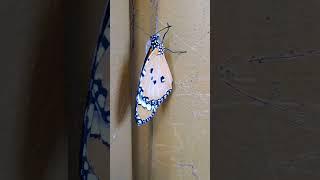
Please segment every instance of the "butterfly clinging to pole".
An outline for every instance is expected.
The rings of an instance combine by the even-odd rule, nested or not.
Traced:
[[[141,72],[139,82],[136,99],[135,114],[135,119],[138,126],[143,125],[152,120],[161,104],[163,103],[172,92],[172,87],[173,79],[167,62],[165,56],[164,52],[167,50],[174,53],[184,53],[187,51],[179,51],[175,52],[165,48],[163,44],[164,39],[171,26],[168,23],[167,26],[156,33],[150,37],[149,44],[149,48],[148,48]],[[166,29],[167,30],[164,34],[161,41],[159,33],[160,32]]]

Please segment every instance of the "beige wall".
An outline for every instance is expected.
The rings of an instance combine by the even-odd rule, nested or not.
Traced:
[[[111,38],[110,55],[110,84],[111,90],[110,88],[111,124],[111,140],[110,179],[115,180],[119,179],[130,180],[132,179],[132,161],[131,154],[132,156],[131,147],[131,115],[130,88],[131,90],[129,73],[130,71],[129,67],[130,59],[130,50],[129,45],[130,41],[129,14],[129,1],[125,1],[111,0],[111,30],[110,34]]]
[[[179,0],[175,1],[165,0],[160,0],[158,12],[159,14],[160,28],[164,27],[167,22],[174,26],[167,35],[165,42],[165,46],[173,50],[186,50],[188,53],[179,55],[167,53],[166,57],[174,79],[174,89],[173,93],[166,103],[162,105],[153,121],[149,125],[137,128],[135,124],[133,127],[133,175],[135,180],[162,180],[209,179],[210,175],[209,166],[209,146],[210,125],[209,118],[209,94],[210,80],[209,76],[210,72],[209,51],[209,0],[201,0],[196,3],[191,0]],[[152,8],[149,0],[135,0],[135,20],[134,47],[131,56],[134,83],[131,85],[136,88],[142,63],[145,55],[145,44],[148,39],[147,33],[152,34],[151,28],[154,28],[154,20],[152,24]],[[132,94],[134,98],[136,92],[134,88]]]

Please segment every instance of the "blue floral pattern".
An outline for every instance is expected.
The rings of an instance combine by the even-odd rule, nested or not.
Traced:
[[[95,173],[93,168],[90,164],[87,157],[87,142],[90,137],[97,138],[104,144],[108,147],[110,147],[109,139],[110,131],[110,110],[108,88],[108,84],[106,77],[106,64],[109,60],[109,49],[110,43],[109,39],[110,25],[110,4],[109,0],[108,0],[103,19],[102,24],[101,30],[92,63],[88,94],[87,99],[85,114],[84,113],[83,130],[81,147],[80,174],[82,180],[98,180],[99,178]]]

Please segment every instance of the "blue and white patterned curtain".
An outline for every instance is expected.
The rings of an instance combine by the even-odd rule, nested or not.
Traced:
[[[109,0],[107,0],[107,5],[105,10],[100,33],[98,40],[96,49],[94,55],[91,70],[91,75],[89,84],[89,88],[86,107],[83,124],[83,130],[81,150],[81,159],[80,172],[82,180],[97,180],[99,179],[97,175],[95,175],[93,167],[89,163],[87,156],[87,142],[90,137],[96,138],[100,140],[104,144],[110,148],[109,140],[110,130],[110,118],[109,89],[109,75],[107,67],[107,63],[109,63],[110,55],[109,41],[110,23],[110,5]]]

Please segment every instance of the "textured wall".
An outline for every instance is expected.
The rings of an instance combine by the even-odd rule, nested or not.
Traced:
[[[318,22],[320,2],[316,0],[312,0],[307,3],[299,1],[280,0],[276,1],[257,1],[251,0],[233,1],[216,1],[214,12],[214,64],[215,68],[214,81],[214,110],[213,115],[214,123],[213,127],[214,155],[214,179],[227,179],[266,180],[274,179],[285,180],[316,180],[320,178],[320,150],[319,135],[320,122],[319,103],[320,99],[318,94],[319,84],[319,57],[320,49],[319,36],[320,26]]]
[[[167,22],[174,26],[167,35],[165,42],[165,46],[173,50],[186,50],[187,54],[173,54],[167,53],[166,57],[174,79],[173,93],[166,103],[162,105],[153,121],[148,125],[138,128],[134,124],[133,133],[133,171],[134,179],[139,180],[156,180],[203,179],[207,180],[210,176],[209,165],[209,137],[210,133],[209,108],[210,67],[209,56],[209,11],[210,0],[201,0],[196,2],[189,0],[179,0],[175,1],[165,0],[161,0],[158,5],[159,23],[159,29],[165,26]],[[131,56],[133,75],[133,87],[136,88],[145,54],[145,44],[148,39],[147,33],[151,34],[154,27],[154,11],[149,0],[137,0],[134,5],[135,9],[134,46]],[[135,89],[132,93],[134,98],[136,93]]]

